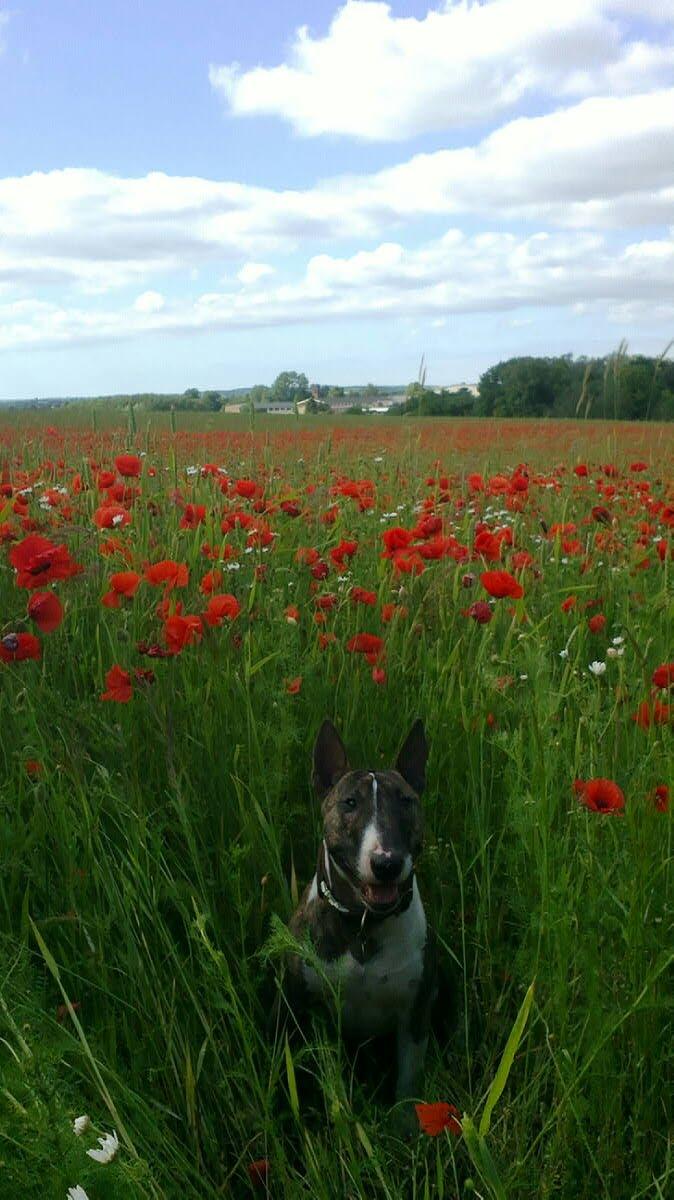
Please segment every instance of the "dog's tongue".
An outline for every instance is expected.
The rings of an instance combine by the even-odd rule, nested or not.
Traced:
[[[373,883],[371,884],[364,884],[362,888],[362,893],[367,903],[379,905],[386,905],[394,903],[398,897],[398,887],[397,883]]]

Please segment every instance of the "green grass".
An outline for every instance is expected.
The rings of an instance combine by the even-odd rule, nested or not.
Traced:
[[[249,435],[243,423],[218,423],[173,437],[161,420],[137,436],[158,475],[144,478],[132,525],[117,534],[131,549],[134,567],[171,556],[191,566],[184,611],[203,611],[201,542],[217,540],[225,499],[209,480],[184,473],[186,465],[223,461],[235,477],[258,478],[275,497],[300,496],[309,516],[268,518],[278,535],[269,553],[240,554],[241,569],[224,573],[222,591],[234,591],[244,607],[232,627],[205,630],[203,642],[166,661],[138,657],[138,640],[161,641],[157,592],[144,583],[120,611],[100,607],[109,575],[125,563],[99,556],[91,513],[101,499],[93,488],[74,498],[71,516],[56,527],[34,501],[44,482],[70,485],[74,469],[88,482],[128,444],[126,430],[74,429],[60,413],[56,434],[31,425],[0,432],[6,477],[35,472],[30,514],[85,567],[84,574],[55,585],[67,611],[61,628],[43,638],[43,661],[0,666],[0,1195],[60,1200],[78,1182],[93,1200],[160,1197],[202,1200],[255,1194],[247,1165],[268,1158],[270,1195],[321,1199],[492,1196],[462,1138],[397,1140],[380,1088],[359,1079],[333,1031],[319,1023],[291,1046],[291,1071],[283,1038],[268,1030],[268,958],[274,959],[273,917],[288,920],[295,886],[310,879],[321,821],[310,785],[311,746],[323,715],[334,718],[357,765],[389,766],[413,718],[423,716],[431,749],[426,797],[427,839],[419,874],[425,905],[460,985],[459,1029],[430,1046],[423,1100],[448,1100],[478,1123],[526,990],[536,980],[531,1012],[485,1140],[507,1200],[540,1197],[662,1200],[672,1192],[672,822],[649,798],[655,784],[674,783],[671,724],[641,729],[631,719],[657,665],[674,659],[671,561],[636,570],[638,523],[647,516],[626,485],[631,457],[645,455],[653,496],[672,496],[672,451],[662,427],[550,426],[435,425],[268,422]],[[471,546],[479,510],[506,508],[498,495],[458,507],[468,471],[506,471],[522,460],[545,472],[583,458],[595,466],[587,483],[561,474],[558,489],[534,484],[524,511],[511,513],[516,548],[530,550],[542,577],[525,570],[523,602],[496,601],[494,620],[482,627],[461,613],[483,591],[461,587],[461,575],[484,564],[432,561],[423,575],[395,577],[381,556],[382,514],[403,503],[399,524],[412,527],[436,457],[452,477],[452,504],[437,507]],[[337,641],[319,650],[309,570],[294,561],[299,544],[327,550],[348,534],[360,541],[350,580],[406,605],[410,616],[382,628],[376,610],[352,605],[334,570],[320,587],[341,597],[326,626]],[[624,816],[600,816],[579,806],[572,781],[599,776],[615,779],[627,795]],[[332,468],[375,483],[374,515],[342,497],[337,524],[323,525]],[[157,679],[125,705],[99,702],[111,664],[152,667]],[[385,634],[387,686],[374,685],[367,664],[344,650],[347,639],[362,628]],[[0,548],[2,632],[23,627],[26,600],[7,566],[8,545]],[[541,534],[541,522],[576,521],[592,568]],[[177,482],[185,498],[208,505],[208,526],[182,532],[170,494]],[[596,503],[609,503],[617,518],[617,546],[600,552],[592,541],[605,527],[582,523]],[[114,1128],[122,1146],[114,1163],[102,1167],[85,1156],[97,1135]],[[617,634],[625,637],[625,653],[596,681],[586,670]],[[591,484],[609,458],[620,467],[617,496],[606,502]],[[602,597],[605,634],[590,635],[582,603]],[[89,1113],[96,1131],[77,1140],[70,1127],[78,1114]],[[563,616],[559,604],[573,592],[579,610]],[[283,682],[301,674],[300,694],[288,695]],[[290,602],[301,609],[296,626],[283,617]],[[29,758],[44,765],[36,779],[25,772]],[[227,538],[242,551],[245,533]]]

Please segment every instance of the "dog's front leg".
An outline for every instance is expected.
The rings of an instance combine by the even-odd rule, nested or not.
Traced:
[[[428,1034],[425,1029],[415,1036],[407,1025],[401,1025],[398,1030],[397,1043],[397,1072],[396,1101],[408,1100],[419,1096],[422,1079],[424,1062],[428,1041]]]
[[[399,1026],[397,1034],[397,1069],[395,1126],[400,1134],[405,1137],[410,1137],[419,1129],[413,1101],[421,1095],[424,1062],[428,1041],[428,1030],[410,1030],[409,1020]]]

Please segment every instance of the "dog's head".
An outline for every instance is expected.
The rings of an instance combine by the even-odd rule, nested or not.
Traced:
[[[422,721],[417,719],[406,738],[393,768],[381,771],[351,770],[343,742],[331,720],[322,723],[314,748],[313,769],[314,784],[322,801],[325,843],[333,861],[370,908],[385,910],[396,906],[401,888],[409,877],[422,846],[423,834],[423,817],[420,795],[424,788],[427,747]]]

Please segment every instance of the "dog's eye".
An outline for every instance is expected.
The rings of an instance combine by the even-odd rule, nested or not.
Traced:
[[[355,809],[357,802],[356,798],[353,796],[348,796],[343,800],[343,804],[346,809],[351,810]]]

